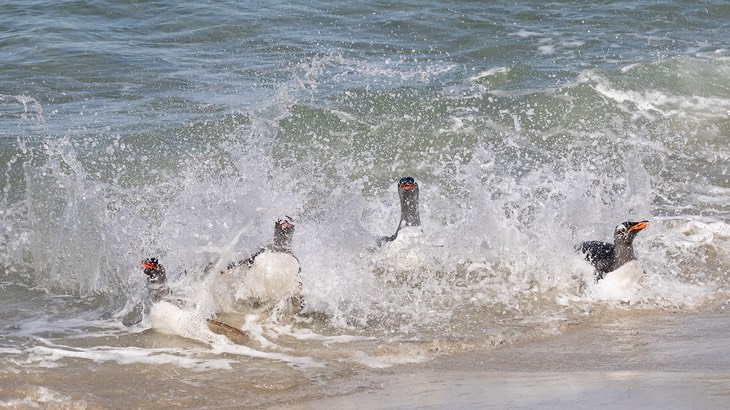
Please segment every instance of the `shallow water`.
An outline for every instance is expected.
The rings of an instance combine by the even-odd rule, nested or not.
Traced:
[[[503,347],[495,351],[477,352],[443,357],[422,365],[399,368],[395,371],[364,380],[376,383],[365,390],[341,396],[320,398],[283,406],[287,409],[336,408],[357,403],[360,408],[536,408],[615,408],[620,407],[643,408],[726,408],[730,383],[727,338],[728,326],[727,303],[702,311],[690,313],[671,310],[637,312],[609,310],[598,312],[591,321],[572,326],[564,334]]]
[[[570,327],[602,322],[602,313],[688,315],[707,313],[728,300],[730,257],[730,150],[729,9],[723,2],[627,3],[525,3],[419,2],[297,5],[289,3],[132,3],[106,0],[93,2],[6,1],[0,14],[0,346],[2,405],[19,407],[58,403],[70,406],[139,407],[166,391],[164,406],[263,406],[360,391],[372,372],[421,366],[432,361],[528,343],[535,352],[544,338],[561,338]],[[289,214],[297,225],[292,249],[300,263],[304,312],[243,308],[229,313],[242,283],[214,284],[215,273],[271,241],[274,220]],[[613,227],[625,220],[646,220],[651,223],[634,244],[644,274],[636,288],[618,294],[593,283],[592,269],[572,248],[583,240],[610,241]],[[404,243],[377,248],[377,238],[394,234],[400,217],[396,181],[407,174],[419,181],[422,230]],[[147,302],[140,260],[158,256],[167,269],[174,300],[147,307],[139,323],[125,327]],[[242,346],[210,331],[204,320],[215,314],[249,334],[251,341]],[[131,398],[120,391],[143,391]],[[153,378],[163,387],[147,387]]]

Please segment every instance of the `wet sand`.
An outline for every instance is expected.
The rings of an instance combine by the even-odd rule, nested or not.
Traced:
[[[259,370],[250,368],[262,364],[254,360],[241,362],[237,356],[228,357],[234,364],[231,369],[194,371],[171,364],[93,362],[86,358],[66,358],[61,367],[26,367],[0,369],[0,407],[21,409],[42,407],[100,409],[156,408],[251,408],[294,409],[349,408],[368,409],[477,408],[610,408],[713,409],[730,408],[730,304],[694,312],[685,310],[606,309],[579,320],[580,324],[569,325],[564,333],[461,354],[445,353],[429,362],[378,369],[333,362],[321,368],[297,369],[276,361]],[[143,333],[136,337],[173,342],[154,333]]]
[[[325,398],[277,407],[287,409],[353,408],[392,409],[447,408],[612,408],[713,409],[730,408],[730,310],[720,306],[708,312],[660,312],[628,311],[606,312],[590,319],[586,323],[572,326],[562,335],[502,347],[486,352],[443,357],[422,365],[393,368],[369,380],[377,387],[342,396]]]

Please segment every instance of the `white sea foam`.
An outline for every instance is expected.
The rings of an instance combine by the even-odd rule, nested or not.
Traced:
[[[640,63],[634,63],[636,64],[631,64],[627,66],[625,66],[621,68],[621,72],[624,73],[628,72],[642,66],[642,64]]]
[[[531,31],[524,29],[522,29],[514,33],[509,34],[512,35],[524,38],[538,36],[542,35],[542,33]]]
[[[398,365],[407,364],[422,363],[432,359],[429,356],[416,353],[412,353],[373,355],[369,355],[361,351],[353,351],[351,360],[365,366],[378,369],[387,368]]]
[[[547,55],[554,54],[556,50],[555,46],[551,44],[543,44],[538,47],[538,51],[539,50],[541,54],[545,54]]]
[[[318,342],[325,346],[337,344],[343,344],[361,341],[373,341],[378,339],[374,337],[356,336],[344,334],[332,336],[319,334],[307,328],[295,328],[291,325],[281,325],[271,330],[278,334],[304,341],[313,341]]]
[[[83,349],[49,343],[45,346],[36,346],[28,349],[28,357],[26,361],[18,364],[39,367],[56,367],[63,366],[63,359],[83,359],[95,362],[112,362],[120,364],[131,364],[135,363],[152,364],[169,364],[197,371],[204,371],[214,369],[229,369],[234,360],[215,358],[200,358],[195,356],[209,354],[210,350],[198,349],[166,349],[100,346]]]
[[[209,346],[209,350],[201,349],[193,349],[186,352],[192,356],[179,361],[178,366],[211,366],[208,359],[198,358],[204,354],[218,354],[222,353],[233,354],[248,357],[280,361],[303,367],[318,367],[323,365],[312,358],[280,353],[291,349],[281,347],[267,338],[265,334],[272,328],[279,327],[272,313],[259,315],[253,314],[247,315],[246,322],[241,329],[247,333],[252,342],[251,346],[238,345],[234,343],[225,336],[213,333],[207,326],[205,317],[198,308],[188,305],[179,306],[172,302],[162,301],[152,305],[148,321],[153,329],[162,333],[179,336],[204,343]],[[147,362],[153,359],[139,356],[135,362]],[[173,358],[168,358],[170,363],[174,362]],[[256,350],[255,345],[264,350]]]
[[[298,366],[308,368],[318,368],[325,367],[326,364],[314,358],[305,356],[289,355],[277,352],[265,352],[239,345],[229,344],[214,344],[210,352],[216,354],[220,354],[224,353],[277,361],[283,362],[293,366]]]
[[[580,74],[579,81],[589,81],[594,83],[595,90],[602,95],[620,104],[630,103],[632,107],[623,107],[628,111],[632,111],[636,115],[642,115],[654,121],[654,115],[659,114],[665,116],[684,116],[698,114],[703,114],[709,116],[725,116],[730,108],[730,99],[714,96],[705,96],[672,94],[671,92],[659,89],[651,89],[635,90],[620,88],[605,77],[589,71]]]
[[[476,81],[480,80],[484,78],[490,77],[501,74],[506,74],[510,72],[510,68],[506,67],[497,67],[479,73],[477,76],[470,77],[470,81]]]
[[[196,371],[204,371],[216,369],[231,370],[231,365],[240,361],[236,359],[223,359],[218,356],[223,353],[244,357],[280,361],[293,365],[312,368],[324,365],[311,358],[258,350],[251,347],[234,344],[224,336],[212,333],[205,324],[205,320],[199,320],[194,313],[186,312],[171,303],[160,302],[153,307],[150,322],[156,324],[155,331],[180,336],[205,343],[209,347],[193,348],[147,348],[128,346],[98,346],[86,348],[67,346],[40,339],[44,344],[26,349],[14,349],[8,352],[19,357],[26,355],[26,359],[10,359],[19,365],[51,368],[64,366],[64,359],[82,359],[97,362],[113,362],[121,364],[168,364]],[[280,350],[272,343],[267,346],[275,350]]]

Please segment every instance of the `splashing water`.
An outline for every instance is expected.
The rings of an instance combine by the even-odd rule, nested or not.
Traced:
[[[710,85],[726,77],[725,59],[679,57],[629,65],[617,70],[581,69],[564,79],[536,84],[536,67],[518,63],[478,71],[442,60],[424,63],[408,59],[378,62],[331,52],[294,63],[271,90],[257,90],[257,103],[242,108],[208,107],[182,121],[115,132],[105,128],[53,134],[53,113],[34,97],[0,95],[3,110],[16,113],[24,125],[17,138],[3,142],[2,221],[0,263],[9,292],[45,299],[66,329],[53,328],[52,320],[8,334],[10,339],[39,338],[26,360],[37,366],[53,366],[65,357],[170,364],[197,369],[236,367],[232,359],[214,356],[223,353],[314,368],[339,359],[372,367],[422,361],[438,352],[474,349],[561,331],[567,322],[582,317],[595,306],[694,307],[726,293],[730,240],[727,163],[728,96]],[[236,346],[209,331],[204,321],[227,303],[226,287],[210,286],[210,278],[230,261],[241,259],[271,240],[271,222],[286,214],[298,221],[293,250],[300,262],[306,315],[290,316],[280,310],[243,312],[227,318],[251,335],[253,346]],[[638,287],[617,297],[593,282],[593,270],[572,248],[583,240],[609,240],[615,224],[631,219],[651,219],[652,225],[635,242],[643,273]],[[403,243],[378,249],[375,238],[395,232],[399,213],[395,181],[408,174],[420,183],[423,232]],[[144,321],[128,329],[120,319],[144,301],[144,281],[137,264],[147,256],[159,257],[167,268],[173,295],[184,303],[163,302],[152,307]],[[150,338],[147,328],[172,336],[162,344],[189,343],[189,349],[130,347],[132,337]],[[92,328],[94,335],[62,345],[47,340],[58,333],[75,335]],[[90,348],[94,339],[122,338],[127,344]],[[195,111],[200,105],[181,100],[181,110]],[[83,301],[69,309],[68,297]],[[33,310],[19,302],[17,312]]]

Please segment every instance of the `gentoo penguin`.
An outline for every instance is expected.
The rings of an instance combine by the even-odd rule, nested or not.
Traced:
[[[164,267],[159,262],[157,258],[148,258],[143,261],[141,266],[145,275],[147,275],[147,285],[150,295],[150,300],[153,302],[158,302],[168,296],[171,292],[167,284],[167,280]]]
[[[186,329],[179,324],[187,321],[178,318],[187,316],[182,309],[184,302],[170,300],[171,291],[167,285],[167,280],[164,267],[159,262],[157,258],[148,258],[142,262],[143,273],[147,275],[148,287],[151,302],[156,304],[152,307],[147,308],[150,318],[153,327],[161,331],[176,334],[185,333]],[[210,318],[206,320],[209,329],[215,333],[224,335],[232,341],[239,344],[247,344],[250,340],[249,335],[237,328],[213,318]],[[164,300],[172,303],[156,303]]]
[[[141,266],[145,275],[147,275],[147,285],[148,297],[142,301],[134,305],[132,309],[126,313],[122,319],[122,323],[126,326],[132,326],[142,321],[145,315],[149,313],[152,304],[159,302],[172,293],[167,285],[167,280],[164,267],[159,262],[157,258],[149,258],[142,261]]]
[[[624,222],[616,227],[614,233],[614,244],[597,241],[587,241],[576,247],[577,250],[584,254],[585,259],[596,269],[596,279],[603,288],[610,289],[615,292],[625,292],[634,288],[643,274],[643,270],[634,253],[633,241],[639,232],[648,227],[648,220],[638,222]]]
[[[417,184],[413,177],[402,177],[398,183],[398,192],[400,200],[401,210],[400,222],[396,231],[393,235],[379,238],[378,245],[383,245],[384,243],[394,241],[398,236],[402,229],[413,227],[416,232],[421,232],[421,227],[419,207],[419,189]]]
[[[295,227],[291,218],[288,216],[275,222],[273,243],[263,247],[246,259],[229,264],[226,270],[220,273],[225,274],[240,271],[243,277],[242,287],[236,298],[242,297],[255,307],[272,302],[277,302],[290,297],[294,306],[301,308],[302,303],[300,295],[301,286],[299,261],[294,255],[292,249],[292,239]]]
[[[611,272],[619,268],[625,264],[636,259],[633,246],[633,241],[639,232],[649,226],[648,221],[642,221],[638,222],[624,222],[616,227],[614,233],[614,244],[607,243],[599,241],[587,241],[576,247],[595,268],[597,272],[596,275],[598,280],[603,279],[607,273]]]
[[[377,243],[379,249],[373,260],[378,269],[387,272],[409,272],[407,280],[412,280],[416,283],[420,282],[413,273],[427,270],[429,251],[432,247],[428,244],[421,228],[419,208],[419,190],[418,185],[412,177],[402,177],[397,184],[401,207],[401,215],[399,224],[395,233],[391,236],[378,238]]]

